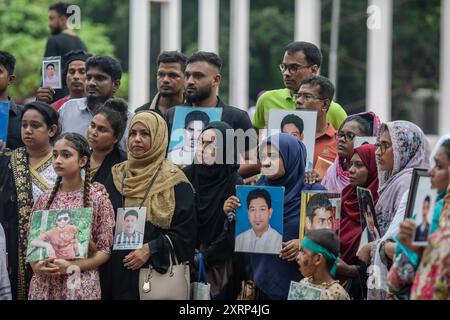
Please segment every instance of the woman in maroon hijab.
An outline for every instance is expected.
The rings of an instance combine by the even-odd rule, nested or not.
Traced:
[[[378,176],[375,155],[375,146],[370,144],[365,144],[355,149],[351,159],[349,173],[350,184],[342,190],[342,205],[340,227],[340,243],[341,263],[338,264],[337,274],[344,278],[349,278],[356,281],[352,281],[350,292],[356,295],[352,298],[364,297],[357,292],[366,292],[365,288],[365,273],[366,266],[357,258],[357,253],[360,243],[362,231],[361,224],[361,218],[357,195],[357,187],[363,187],[370,190],[375,204],[377,203],[378,197]]]

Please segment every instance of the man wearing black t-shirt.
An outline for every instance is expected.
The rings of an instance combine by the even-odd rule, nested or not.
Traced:
[[[45,51],[44,57],[59,56],[63,57],[67,53],[70,51],[81,50],[87,51],[85,44],[73,33],[68,28],[68,18],[72,15],[67,12],[70,4],[59,2],[49,6],[48,21],[48,26],[52,35],[48,38]],[[65,86],[61,89],[56,89],[53,98],[53,102],[60,99],[68,94],[67,87]]]
[[[235,107],[227,105],[217,96],[217,91],[222,78],[220,72],[222,65],[222,60],[217,54],[210,52],[204,52],[200,51],[195,53],[188,59],[185,74],[185,96],[186,102],[194,107],[214,107],[223,108],[221,120],[229,124],[235,130],[241,129],[247,136],[245,146],[245,159],[249,159],[255,162],[256,158],[256,135],[249,117],[246,112]],[[259,173],[259,168],[257,164],[253,164],[241,163],[239,173],[244,178]],[[171,132],[175,112],[175,108],[171,108],[167,112],[165,117],[168,125],[169,133]],[[250,151],[255,151],[255,155],[249,156]]]

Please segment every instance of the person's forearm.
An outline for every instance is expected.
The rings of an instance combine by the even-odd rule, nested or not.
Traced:
[[[69,261],[72,262],[70,263],[79,267],[81,271],[95,270],[96,269],[108,261],[110,257],[110,255],[100,251],[97,251],[94,255],[88,258],[84,259]]]

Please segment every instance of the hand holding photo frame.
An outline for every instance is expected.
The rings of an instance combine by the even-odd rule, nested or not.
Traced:
[[[426,169],[418,168],[414,168],[412,177],[405,214],[405,218],[413,218],[416,224],[415,232],[414,232],[412,244],[418,246],[426,246],[428,242],[437,196],[437,191],[431,188],[431,178]]]
[[[86,258],[88,255],[88,248],[91,235],[91,230],[93,215],[93,208],[81,208],[77,209],[49,210],[40,210],[32,213],[28,246],[27,251],[27,262],[43,260],[47,258],[56,258],[69,260]]]
[[[62,89],[62,77],[61,56],[55,56],[53,57],[44,57],[42,64],[42,87],[50,87],[54,89]]]
[[[248,186],[236,186],[236,195],[240,201],[241,205],[236,212],[236,229],[235,252],[241,252],[275,254],[279,254],[282,246],[283,224],[283,213],[284,191],[284,187]]]

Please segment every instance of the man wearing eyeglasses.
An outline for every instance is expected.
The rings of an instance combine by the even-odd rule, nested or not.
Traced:
[[[301,81],[311,76],[317,75],[322,61],[322,55],[319,48],[312,43],[304,42],[293,42],[286,47],[283,62],[279,67],[282,73],[284,83],[286,88],[282,89],[267,91],[259,98],[256,105],[256,110],[252,121],[254,128],[261,129],[267,127],[269,110],[273,109],[296,110],[296,104],[294,96],[298,91],[300,87]],[[332,101],[327,116],[327,122],[331,123],[334,128],[339,128],[341,124],[347,117],[345,110],[338,104]]]
[[[320,76],[313,76],[307,78],[302,81],[298,94],[295,95],[298,108],[317,111],[315,147],[313,165],[320,177],[324,175],[328,166],[332,164],[336,158],[337,154],[337,132],[333,125],[327,121],[327,116],[334,93],[334,86],[327,78]]]

